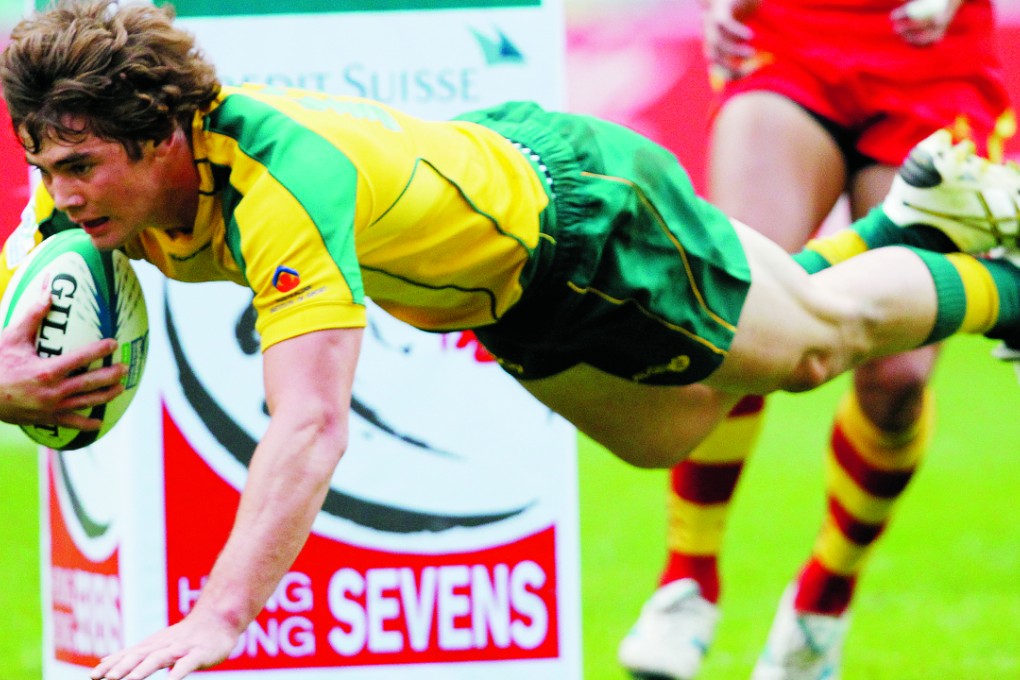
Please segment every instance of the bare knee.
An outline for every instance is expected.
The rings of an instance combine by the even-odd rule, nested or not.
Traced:
[[[925,390],[929,380],[936,354],[934,347],[865,363],[854,372],[854,384],[859,405],[867,418],[879,429],[892,433],[901,432],[909,429],[920,419],[923,409]]]
[[[782,390],[790,392],[802,392],[812,390],[831,380],[837,374],[833,368],[832,353],[819,349],[812,349],[804,352],[800,359],[781,386]]]

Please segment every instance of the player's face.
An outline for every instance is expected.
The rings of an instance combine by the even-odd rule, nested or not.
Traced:
[[[174,197],[166,179],[163,145],[144,144],[141,159],[132,159],[120,143],[102,139],[88,132],[80,139],[72,142],[46,137],[37,153],[26,153],[27,162],[40,170],[43,184],[59,209],[86,231],[99,249],[106,250],[120,247],[146,227],[165,228],[190,228],[193,222],[181,223],[180,199]]]

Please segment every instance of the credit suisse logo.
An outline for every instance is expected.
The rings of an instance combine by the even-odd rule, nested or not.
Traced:
[[[482,28],[464,26],[462,35],[453,41],[460,46],[454,51],[460,56],[434,55],[431,61],[415,60],[414,66],[401,59],[381,60],[369,55],[333,61],[338,66],[317,70],[308,70],[263,72],[259,70],[236,72],[227,69],[220,74],[227,84],[259,83],[275,87],[293,87],[361,97],[409,110],[440,106],[453,106],[456,113],[479,106],[485,101],[493,78],[506,85],[509,69],[519,72],[514,78],[523,78],[529,67],[527,54],[508,29],[496,26]]]

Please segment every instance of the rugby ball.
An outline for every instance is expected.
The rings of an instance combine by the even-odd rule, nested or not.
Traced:
[[[92,364],[90,370],[123,362],[130,367],[124,380],[125,390],[109,403],[81,410],[82,414],[102,421],[102,428],[94,432],[49,425],[22,425],[21,429],[34,441],[52,449],[71,450],[88,446],[109,432],[122,416],[134,397],[143,372],[148,348],[148,317],[141,286],[127,256],[119,251],[101,252],[95,248],[87,234],[79,229],[69,229],[44,239],[17,267],[0,303],[0,327],[5,328],[15,323],[37,304],[44,285],[48,285],[53,303],[36,336],[36,353],[43,357],[54,357],[105,338],[114,338],[121,344],[114,354]]]

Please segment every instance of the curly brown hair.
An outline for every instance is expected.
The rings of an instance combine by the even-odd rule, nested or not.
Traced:
[[[72,142],[90,133],[104,139],[121,143],[131,156],[138,159],[143,142],[166,140],[178,126],[189,130],[194,113],[210,104],[221,88],[215,70],[197,49],[192,35],[172,25],[175,13],[171,5],[159,7],[147,4],[118,5],[114,0],[63,1],[20,22],[11,33],[11,42],[0,56],[0,82],[13,124],[29,151],[35,154],[47,137]],[[71,118],[84,122],[84,126],[72,124]]]

